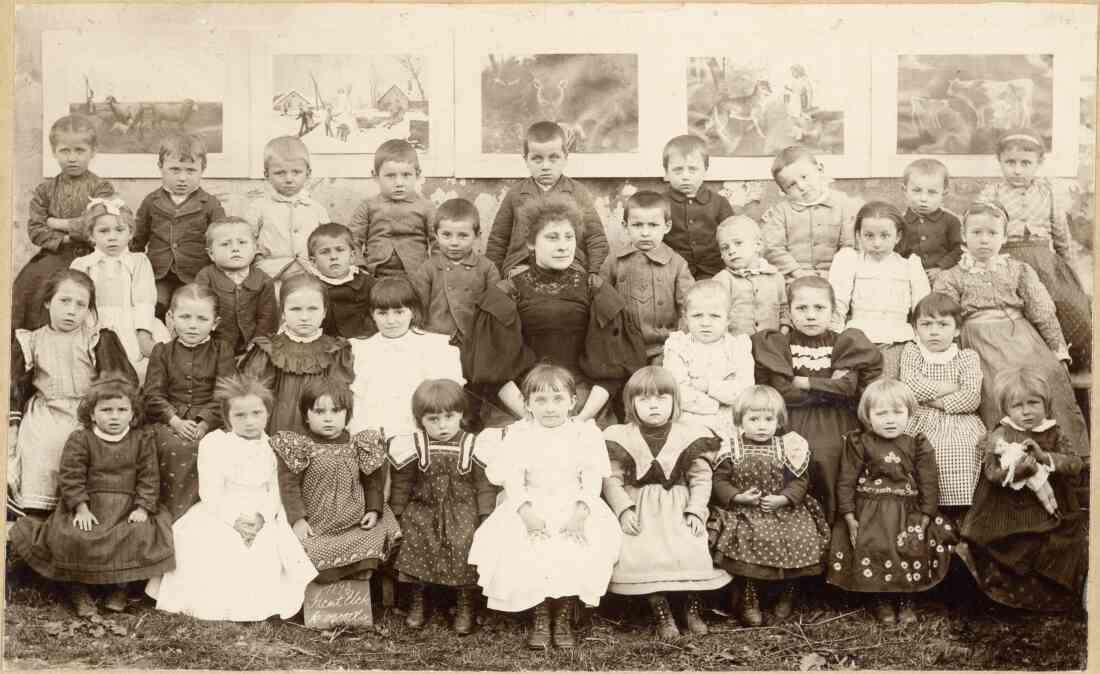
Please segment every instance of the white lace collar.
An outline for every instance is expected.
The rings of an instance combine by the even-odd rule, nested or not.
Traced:
[[[316,332],[310,336],[306,337],[299,337],[284,327],[279,330],[284,335],[293,342],[305,344],[314,342],[322,336],[323,332],[321,328],[318,328]]]
[[[944,364],[953,360],[958,355],[958,349],[957,345],[953,343],[945,350],[941,352],[934,352],[930,351],[922,344],[917,340],[916,344],[924,360],[931,363]]]

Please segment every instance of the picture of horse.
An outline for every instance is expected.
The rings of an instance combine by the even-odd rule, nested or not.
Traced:
[[[1026,55],[959,54],[946,55],[898,55],[897,148],[898,154],[990,154],[995,152],[997,138],[1006,130],[1018,127],[1032,127],[1043,137],[1049,149],[1052,137],[1054,56],[1048,54]]]
[[[756,157],[773,155],[782,148],[794,144],[806,145],[821,154],[844,154],[843,82],[809,60],[769,60],[708,56],[687,59],[687,122],[690,132],[707,141],[709,155],[721,157]]]
[[[519,154],[527,127],[538,121],[549,120],[557,123],[565,130],[567,151],[581,153],[637,153],[639,142],[638,56],[634,54],[489,54],[482,60],[481,81],[482,153]]]

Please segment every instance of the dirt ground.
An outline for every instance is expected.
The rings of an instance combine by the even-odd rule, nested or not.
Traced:
[[[526,616],[486,612],[484,625],[470,637],[456,637],[449,627],[446,605],[436,610],[428,627],[418,633],[405,628],[400,611],[375,607],[375,630],[314,631],[303,627],[300,616],[286,622],[276,619],[255,623],[206,622],[156,611],[135,586],[127,613],[83,621],[76,620],[61,589],[34,576],[27,568],[16,567],[8,576],[3,646],[5,669],[207,669],[254,670],[314,669],[505,670],[559,669],[580,670],[806,670],[813,669],[1086,670],[1086,622],[1084,616],[1048,616],[1007,609],[973,597],[963,578],[954,575],[918,602],[919,622],[910,627],[880,627],[860,599],[821,589],[818,583],[804,583],[794,616],[782,623],[744,629],[727,611],[729,593],[720,591],[708,595],[710,635],[661,642],[654,637],[645,600],[607,596],[598,610],[582,615],[576,650],[528,651],[524,646]],[[450,605],[451,599],[443,594],[436,603]]]

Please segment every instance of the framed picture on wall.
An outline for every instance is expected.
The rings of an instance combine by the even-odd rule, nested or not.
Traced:
[[[45,31],[42,38],[44,131],[42,140],[44,157],[50,156],[49,129],[55,120],[67,114],[86,114],[97,127],[97,154],[93,170],[104,177],[160,177],[157,160],[159,144],[166,134],[185,132],[200,136],[207,150],[207,177],[247,177],[250,127],[248,122],[247,35],[221,32],[144,32],[139,35],[91,31]],[[43,161],[43,171],[46,178],[56,172],[53,162]],[[156,50],[146,48],[155,43]]]
[[[387,26],[369,40],[364,40],[358,24],[343,31],[288,31],[272,35],[253,50],[252,63],[254,89],[251,108],[257,135],[253,141],[259,152],[268,139],[282,135],[298,135],[310,150],[314,175],[326,177],[367,177],[373,175],[373,155],[378,146],[390,139],[406,139],[417,149],[423,176],[450,176],[453,170],[452,34],[448,22],[436,12],[429,18],[414,10],[400,12],[384,7],[362,8],[369,12],[372,24]],[[252,163],[253,175],[262,176],[262,155]]]
[[[953,176],[994,177],[1002,175],[995,157],[997,139],[1011,129],[1028,126],[1039,134],[1048,148],[1042,170],[1048,176],[1075,176],[1078,168],[1077,123],[1079,112],[1077,54],[1065,46],[1077,43],[1072,38],[1060,42],[1050,41],[1050,34],[1036,42],[1006,44],[985,38],[977,41],[969,34],[953,48],[942,45],[935,51],[902,44],[878,50],[874,59],[873,114],[876,121],[874,139],[874,175],[900,175],[906,164],[919,157],[932,157],[944,162]]]
[[[660,83],[653,78],[656,52],[642,53],[641,17],[618,17],[614,22],[594,8],[533,6],[493,8],[492,20],[480,18],[465,8],[461,10],[462,26],[455,34],[455,75],[456,128],[463,130],[456,137],[456,174],[462,177],[519,177],[529,175],[521,154],[526,128],[538,121],[554,121],[564,129],[569,159],[566,174],[579,177],[660,176],[661,118]]]

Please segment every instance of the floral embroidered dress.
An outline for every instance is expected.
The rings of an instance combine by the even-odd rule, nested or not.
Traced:
[[[838,333],[845,328],[857,328],[884,353],[883,376],[897,379],[902,348],[916,337],[908,318],[910,310],[930,292],[930,286],[919,257],[914,254],[905,259],[894,251],[882,260],[875,260],[852,248],[842,248],[836,255],[829,270],[829,280],[834,289],[836,300],[831,329]]]
[[[612,473],[604,483],[602,494],[618,518],[628,508],[635,508],[640,530],[636,535],[623,534],[621,550],[609,584],[609,592],[625,595],[643,595],[657,592],[713,590],[726,585],[731,579],[725,571],[714,568],[705,535],[695,536],[684,521],[689,512],[706,524],[712,484],[713,465],[719,459],[720,441],[704,428],[676,421],[660,426],[616,425],[606,428],[604,432]]]
[[[958,533],[949,521],[938,514],[938,479],[934,451],[925,437],[903,435],[888,440],[869,432],[855,431],[845,435],[844,455],[837,485],[838,515],[834,524],[828,557],[827,582],[853,592],[919,592],[933,587],[945,577]],[[853,549],[844,515],[853,513],[859,524],[856,543]],[[930,522],[923,534],[920,526],[923,514],[930,517]]]
[[[280,491],[288,522],[292,525],[300,518],[306,518],[313,533],[301,543],[319,573],[318,582],[328,582],[362,571],[374,569],[387,558],[401,531],[392,510],[382,504],[385,452],[383,439],[377,431],[363,431],[351,437],[346,433],[332,440],[283,431],[271,437],[271,446],[289,475],[280,474]],[[363,518],[370,510],[379,514],[378,523],[369,530],[359,527]]]
[[[403,541],[394,564],[404,581],[459,587],[475,585],[478,578],[476,570],[467,560],[480,516],[488,516],[494,509],[497,491],[485,475],[484,466],[475,459],[475,447],[483,438],[460,431],[454,438],[444,441],[431,440],[422,431],[393,438],[389,445],[389,459],[394,469],[390,505],[399,518],[402,527]]]
[[[682,421],[705,426],[724,439],[734,435],[734,428],[732,404],[744,389],[754,384],[754,370],[751,339],[746,335],[725,335],[717,342],[704,344],[685,332],[677,331],[670,334],[665,344],[663,366],[673,374],[679,388]]]
[[[858,329],[848,329],[839,334],[829,331],[817,336],[805,336],[793,329],[787,336],[778,331],[764,331],[752,337],[757,383],[771,386],[781,393],[788,407],[789,417],[787,428],[807,439],[811,447],[809,474],[810,491],[823,507],[827,519],[832,523],[836,505],[835,486],[843,448],[842,434],[860,427],[855,409],[864,388],[882,373],[882,354]],[[792,382],[797,375],[809,378],[809,391],[796,388]],[[834,373],[842,370],[844,376],[834,377]]]
[[[1055,315],[1055,308],[1049,294],[1036,273],[1030,266],[1004,255],[999,255],[982,264],[965,252],[959,265],[938,275],[934,284],[935,290],[949,295],[963,306],[963,322],[959,341],[961,347],[972,349],[979,354],[983,373],[980,415],[987,428],[995,427],[1003,415],[994,385],[997,372],[1026,365],[1040,369],[1051,390],[1050,413],[1059,423],[1075,449],[1083,455],[1088,453],[1089,443],[1084,418],[1077,404],[1069,378],[1059,358],[1068,353],[1066,343]]]
[[[922,433],[934,447],[939,476],[939,506],[970,506],[980,469],[981,457],[978,442],[986,434],[986,427],[976,413],[981,402],[982,378],[980,359],[975,351],[968,349],[959,350],[953,343],[945,352],[932,353],[914,341],[905,346],[901,359],[901,380],[912,390],[920,405],[907,430],[911,434]],[[943,383],[958,384],[958,392],[939,398],[944,409],[930,407],[927,402],[937,397],[937,385]]]
[[[1088,565],[1088,512],[1081,509],[1073,486],[1083,467],[1080,449],[1071,446],[1069,439],[1054,419],[1047,419],[1032,430],[1022,430],[1005,417],[983,444],[985,450],[984,469],[974,496],[974,503],[962,523],[962,542],[956,551],[974,577],[980,589],[993,600],[1009,606],[1040,611],[1061,611],[1076,605],[1085,585]],[[1050,471],[1048,478],[1058,509],[1058,515],[1047,512],[1034,491],[1005,482],[1006,474],[993,450],[999,441],[1014,443],[1032,442],[1049,455],[1049,463],[1038,462]]]
[[[765,580],[773,580],[821,574],[822,559],[828,548],[830,533],[828,524],[819,502],[808,494],[810,448],[805,439],[793,432],[761,444],[736,435],[731,439],[731,451],[725,455],[715,470],[715,486],[712,500],[716,505],[710,527],[716,533],[715,556],[717,563],[731,574]],[[754,487],[763,493],[786,496],[791,503],[769,513],[759,507],[733,503],[733,497]]]

